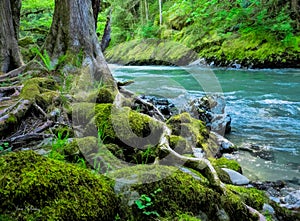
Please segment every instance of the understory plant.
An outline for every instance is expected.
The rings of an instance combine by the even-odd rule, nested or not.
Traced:
[[[150,193],[150,196],[146,195],[147,194],[143,194],[138,198],[140,199],[135,200],[135,203],[139,210],[141,210],[143,214],[144,214],[147,216],[153,216],[158,217],[160,216],[157,211],[153,210],[151,210],[151,208],[154,204],[155,199],[156,195],[162,191],[160,188],[158,189],[157,189],[152,193]]]

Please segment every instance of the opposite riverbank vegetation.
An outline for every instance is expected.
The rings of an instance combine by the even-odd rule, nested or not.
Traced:
[[[1,69],[0,80],[0,220],[7,220],[215,220],[219,221],[232,220],[297,220],[300,214],[295,211],[291,211],[270,200],[264,192],[249,186],[233,186],[232,178],[221,168],[226,168],[238,172],[242,172],[238,163],[221,157],[220,146],[203,121],[193,117],[188,113],[181,113],[166,119],[154,105],[139,98],[124,88],[125,83],[117,83],[110,72],[102,53],[95,27],[95,19],[99,11],[91,9],[100,2],[87,0],[58,1],[24,1],[21,9],[21,1],[4,0],[0,4],[0,47],[0,65]],[[35,22],[44,22],[44,26],[36,28]],[[193,154],[194,148],[203,154],[201,156]],[[42,15],[47,15],[53,23],[48,20]],[[29,32],[35,34],[25,35]]]

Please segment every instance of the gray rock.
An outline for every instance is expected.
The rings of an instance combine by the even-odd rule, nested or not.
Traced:
[[[232,183],[235,185],[246,185],[250,183],[250,180],[248,178],[241,174],[233,170],[226,168],[222,168],[222,170],[223,170],[228,174],[230,178]]]
[[[225,111],[226,102],[224,97],[220,95],[206,95],[201,98],[195,99],[189,102],[184,110],[190,113],[192,117],[199,119],[206,123],[206,125],[210,130],[222,135],[227,134],[225,133],[230,133],[231,129],[231,118]]]
[[[223,153],[232,153],[235,149],[236,151],[236,146],[231,142],[224,137],[215,132],[211,131],[210,133],[212,137],[214,137],[216,142],[219,146],[220,147],[220,151]]]
[[[276,214],[275,213],[275,210],[274,209],[271,205],[264,203],[263,208],[263,212],[267,212],[272,215]]]
[[[283,203],[280,205],[289,209],[300,209],[300,190],[296,190],[296,191],[290,193],[282,199]]]

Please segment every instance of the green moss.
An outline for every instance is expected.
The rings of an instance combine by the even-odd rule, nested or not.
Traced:
[[[118,143],[129,146],[133,147],[142,148],[151,145],[157,145],[161,137],[163,129],[163,125],[158,121],[153,120],[152,118],[146,115],[133,111],[129,108],[114,108],[112,104],[98,104],[95,108],[95,112],[96,114],[95,119],[97,127],[101,130],[103,135],[108,143]]]
[[[112,189],[112,182],[106,178],[100,175],[95,175],[87,170],[65,163],[45,158],[45,157],[38,155],[31,151],[23,151],[25,152],[11,153],[0,158],[0,175],[1,179],[0,186],[0,214],[6,214],[19,220],[39,220],[43,219],[50,220],[110,220],[116,214],[117,210],[118,201]]]
[[[186,139],[180,136],[172,135],[171,135],[169,139],[169,141],[171,148],[175,150],[177,153],[182,154],[193,154],[193,151],[191,147],[188,143]]]
[[[181,44],[177,42],[171,41],[167,41],[155,39],[146,39],[142,40],[137,40],[126,42],[109,49],[104,53],[108,61],[112,63],[131,64],[165,64],[186,65],[193,61],[197,59],[197,54],[188,48]]]
[[[214,157],[218,154],[219,150],[218,146],[212,139],[208,139],[209,135],[205,125],[203,122],[197,119],[191,117],[189,113],[184,112],[178,115],[173,116],[167,121],[167,125],[171,128],[172,132],[172,135],[179,136],[180,136],[187,140],[188,144],[193,147],[195,147],[202,148],[205,153],[207,157]]]
[[[217,159],[211,158],[209,159],[213,165],[213,166],[221,168],[226,168],[231,169],[240,173],[242,173],[242,169],[239,163],[235,160],[231,160],[224,157],[222,157]]]
[[[17,123],[17,119],[13,114],[9,114],[9,117],[6,122],[9,124],[16,124]]]
[[[58,87],[55,81],[51,79],[47,78],[32,78],[24,82],[24,86],[21,92],[20,97],[25,98],[23,99],[31,100],[31,101],[35,100],[37,96],[42,94],[46,92],[54,91],[58,90]]]
[[[66,157],[66,159],[72,162],[77,162],[78,158],[84,158],[88,166],[100,173],[107,173],[108,171],[118,169],[124,167],[123,161],[125,161],[124,156],[122,150],[118,145],[114,144],[104,144],[97,139],[98,138],[91,136],[86,137],[74,139],[64,147],[62,152]],[[77,158],[73,156],[78,156]]]
[[[150,197],[152,197],[153,205],[146,210],[151,211],[156,211],[162,217],[168,217],[172,220],[176,220],[177,214],[182,214],[187,213],[196,216],[205,214],[208,220],[220,220],[219,211],[223,208],[230,218],[230,220],[256,220],[240,201],[238,196],[233,195],[223,195],[217,191],[202,184],[190,175],[183,172],[174,167],[153,165],[152,166],[144,165],[139,165],[137,166],[124,168],[115,172],[110,174],[112,178],[116,179],[116,183],[120,182],[117,190],[124,194],[129,188],[131,192],[137,191],[139,195],[144,194]],[[130,206],[133,216],[129,217],[122,213],[128,220],[144,220],[148,218],[142,212],[142,210],[138,209],[135,204]],[[128,203],[125,199],[123,206],[123,210],[128,211]],[[159,189],[163,190],[154,196],[150,194]],[[127,188],[123,187],[127,184]],[[173,217],[169,217],[171,213]]]
[[[263,206],[263,204],[268,202],[269,201],[266,195],[263,191],[258,190],[255,188],[249,188],[237,186],[229,185],[227,185],[227,188],[235,193],[240,196],[243,201],[248,205],[258,210],[262,210]]]
[[[88,102],[103,103],[113,103],[114,99],[114,94],[111,89],[104,87],[102,87],[90,93],[87,97],[85,101]]]

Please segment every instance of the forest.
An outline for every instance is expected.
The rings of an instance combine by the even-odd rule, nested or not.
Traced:
[[[221,97],[207,95],[194,102],[189,111],[167,113],[152,102],[125,88],[134,81],[117,81],[107,63],[155,65],[185,65],[203,58],[206,66],[231,67],[238,64],[245,68],[271,68],[286,67],[299,68],[299,36],[300,18],[298,1],[264,0],[197,1],[175,0],[171,1],[129,0],[122,1],[116,0],[1,0],[0,5],[0,220],[132,220],[229,221],[250,220],[270,221],[299,220],[299,210],[284,207],[270,197],[259,183],[252,182],[243,175],[243,170],[238,161],[222,156],[237,151],[237,147],[224,137],[231,131],[230,120],[224,113],[217,127],[211,118],[221,118],[211,110],[223,102]]]

